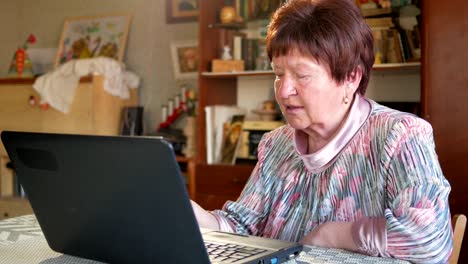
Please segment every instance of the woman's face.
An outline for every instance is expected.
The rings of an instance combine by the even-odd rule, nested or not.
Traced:
[[[275,96],[283,114],[290,125],[296,129],[326,129],[327,125],[332,125],[342,120],[336,120],[344,117],[339,113],[344,113],[349,106],[343,103],[345,95],[352,101],[354,91],[347,89],[344,84],[338,84],[331,76],[328,69],[325,65],[321,65],[313,58],[302,55],[297,52],[293,51],[284,56],[274,57],[272,61],[273,70],[276,76],[274,87],[275,87]]]

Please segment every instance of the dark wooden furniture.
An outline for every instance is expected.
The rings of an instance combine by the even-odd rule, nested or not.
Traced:
[[[422,116],[433,125],[437,152],[443,172],[453,187],[450,196],[450,207],[452,213],[468,215],[468,209],[466,205],[468,201],[468,118],[468,54],[465,50],[468,46],[468,19],[466,11],[468,7],[468,3],[464,0],[456,0],[452,1],[422,1],[423,30],[422,57]],[[459,263],[468,263],[468,243],[463,243]]]

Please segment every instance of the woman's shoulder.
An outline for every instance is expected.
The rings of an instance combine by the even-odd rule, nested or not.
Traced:
[[[260,147],[272,150],[275,149],[286,149],[289,147],[293,147],[293,143],[294,129],[286,124],[264,134],[263,135],[260,143]]]
[[[415,114],[399,111],[377,103],[371,100],[372,110],[369,121],[375,127],[379,127],[385,130],[400,130],[398,131],[418,130],[423,131],[428,133],[432,133],[432,128],[430,124],[425,120],[415,115]]]
[[[266,133],[265,132],[264,138],[270,140],[278,141],[279,140],[291,140],[293,137],[294,133],[294,129],[287,124],[284,124],[284,125],[277,128]]]

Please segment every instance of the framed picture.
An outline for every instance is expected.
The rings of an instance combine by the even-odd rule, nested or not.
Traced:
[[[198,53],[198,44],[197,40],[191,40],[187,41],[172,42],[171,46],[171,52],[174,70],[174,74],[176,79],[188,79],[197,78],[198,74],[198,66],[199,62]]]
[[[109,15],[86,17],[81,17],[67,18],[65,21],[58,48],[55,64],[57,66],[73,59],[88,58],[103,56],[113,58],[122,62],[131,18],[130,14],[122,14],[120,15]]]
[[[188,22],[197,21],[198,16],[199,12],[199,0],[166,0],[166,21],[168,24],[175,23]]]
[[[228,164],[235,164],[237,153],[240,145],[240,141],[242,133],[242,128],[245,115],[234,115],[231,119],[229,124],[227,124],[226,132],[224,136],[223,143],[221,151],[221,163]]]

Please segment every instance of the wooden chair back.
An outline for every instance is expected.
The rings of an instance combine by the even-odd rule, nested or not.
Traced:
[[[457,264],[463,240],[466,225],[467,219],[465,215],[461,214],[457,214],[452,217],[453,237],[453,250],[450,258],[449,261],[450,264]]]

